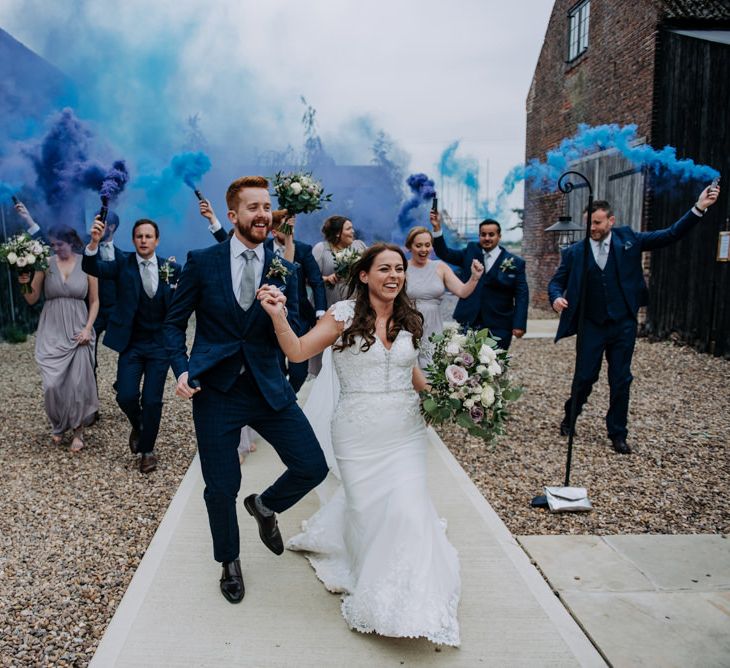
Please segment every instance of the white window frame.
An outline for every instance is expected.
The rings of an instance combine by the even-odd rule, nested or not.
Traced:
[[[568,13],[568,62],[575,60],[587,50],[588,46],[588,42],[590,11],[590,0],[584,0],[575,6]]]

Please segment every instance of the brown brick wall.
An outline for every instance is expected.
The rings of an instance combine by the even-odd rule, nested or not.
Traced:
[[[576,133],[578,124],[600,125],[610,123],[638,125],[638,135],[651,140],[655,56],[660,6],[655,0],[591,0],[588,50],[570,64],[566,63],[568,48],[568,11],[576,4],[576,0],[556,0],[536,68],[527,102],[526,160],[534,158],[544,160],[547,150],[556,147],[561,140]],[[559,261],[558,253],[543,231],[564,211],[561,193],[542,193],[526,187],[523,253],[528,269],[528,279],[533,307],[549,308],[546,291],[547,285]]]

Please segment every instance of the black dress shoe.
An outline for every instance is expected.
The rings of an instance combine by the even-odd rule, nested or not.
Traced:
[[[133,428],[130,434],[129,439],[129,446],[132,454],[137,454],[139,445],[140,435],[138,431]]]
[[[631,454],[631,449],[628,445],[623,437],[611,437],[612,446],[615,451],[620,454]]]
[[[283,541],[278,526],[275,514],[267,517],[260,513],[255,503],[256,495],[252,494],[244,499],[244,506],[250,515],[257,521],[259,529],[259,535],[263,543],[274,553],[278,555],[282,554],[284,550]]]
[[[220,589],[224,597],[231,603],[239,603],[244,598],[245,590],[240,564],[240,560],[237,559],[231,562],[226,562],[222,564],[223,568],[220,580]]]
[[[148,452],[146,453],[142,453],[140,460],[140,472],[145,473],[149,473],[157,469],[157,459],[156,455],[152,452]]]
[[[564,420],[560,424],[560,435],[567,438],[570,434],[570,425],[568,421]],[[577,436],[577,432],[574,430],[574,437]]]

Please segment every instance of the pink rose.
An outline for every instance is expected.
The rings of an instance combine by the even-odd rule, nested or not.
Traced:
[[[448,365],[445,370],[445,374],[448,381],[451,386],[460,386],[465,384],[469,377],[467,371],[463,368],[457,365]]]

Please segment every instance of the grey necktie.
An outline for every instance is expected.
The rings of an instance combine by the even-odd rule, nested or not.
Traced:
[[[604,270],[607,263],[608,257],[608,242],[604,240],[604,241],[599,242],[599,247],[596,262],[601,270]]]
[[[484,263],[484,267],[485,273],[490,270],[489,263],[491,253],[490,251],[483,251]]]
[[[110,261],[114,259],[114,254],[113,247],[111,242],[104,242],[100,244],[100,259],[104,261]]]
[[[241,276],[239,299],[239,303],[244,310],[248,310],[254,301],[255,295],[255,259],[256,255],[254,250],[249,249],[243,252],[244,262],[245,262]]]
[[[142,267],[141,276],[143,287],[145,292],[149,298],[154,298],[154,293],[153,280],[150,260],[143,260],[141,263]]]

